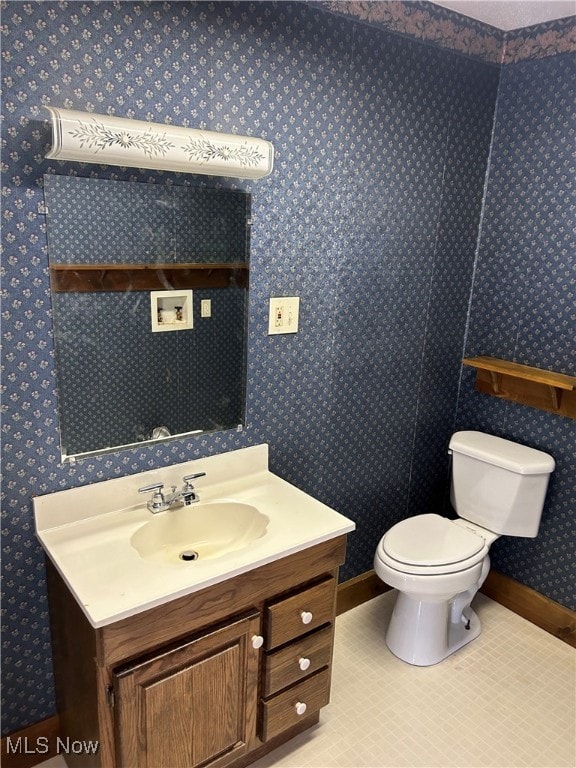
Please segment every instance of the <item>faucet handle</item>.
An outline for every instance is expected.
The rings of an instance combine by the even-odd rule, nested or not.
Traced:
[[[155,512],[163,510],[166,506],[166,502],[162,490],[164,484],[160,482],[142,487],[138,489],[138,493],[154,492],[151,500],[147,501],[147,506],[150,511]]]
[[[139,488],[137,492],[142,493],[159,490],[157,491],[159,491],[164,487],[164,483],[160,482],[152,484]]]
[[[183,478],[184,484],[181,494],[185,505],[188,506],[200,500],[199,497],[194,488],[191,481],[197,478],[205,476],[206,472],[201,472],[188,475]]]
[[[200,473],[195,473],[190,475],[184,476],[183,479],[184,482],[189,485],[191,481],[201,477],[206,476],[206,472],[198,472]]]
[[[193,491],[194,487],[192,484],[192,480],[196,480],[197,477],[206,477],[206,472],[196,472],[192,475],[186,475],[182,478],[184,481],[184,491]]]

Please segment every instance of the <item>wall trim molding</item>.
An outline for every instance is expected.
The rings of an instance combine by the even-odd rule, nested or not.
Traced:
[[[527,60],[539,59],[564,53],[575,51],[574,20],[572,16],[553,20],[510,31],[503,31],[484,22],[470,18],[452,10],[416,0],[398,0],[389,3],[361,2],[354,0],[320,0],[319,5],[327,11],[343,17],[347,17],[388,32],[401,35],[413,41],[428,44],[492,64],[509,64]]]
[[[576,648],[576,612],[556,602],[533,589],[497,571],[491,570],[481,590],[482,593],[571,646]]]
[[[60,735],[59,716],[55,715],[1,738],[1,763],[4,768],[31,768],[57,755],[58,739]]]
[[[491,570],[481,590],[482,593],[571,646],[576,648],[576,613],[525,585],[496,571]],[[352,608],[389,590],[388,586],[381,582],[373,569],[339,585],[337,597],[337,615],[341,614]]]
[[[344,613],[353,608],[390,590],[391,588],[379,579],[374,570],[370,570],[338,585],[337,594],[336,616]]]

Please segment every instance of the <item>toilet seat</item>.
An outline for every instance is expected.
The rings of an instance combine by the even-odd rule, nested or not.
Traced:
[[[409,518],[396,524],[382,537],[377,549],[377,555],[381,561],[390,567],[407,574],[426,575],[445,574],[465,570],[474,566],[484,558],[488,552],[488,544],[481,536],[462,526],[455,525],[453,521],[435,514],[425,514]]]

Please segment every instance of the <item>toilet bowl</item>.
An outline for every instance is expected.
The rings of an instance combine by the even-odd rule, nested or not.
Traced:
[[[380,540],[374,556],[374,571],[385,583],[397,590],[397,597],[386,636],[386,644],[397,657],[415,666],[426,666],[438,663],[480,635],[480,621],[471,607],[472,600],[488,575],[490,567],[489,548],[501,535],[535,537],[538,531],[549,478],[555,466],[554,459],[544,452],[498,437],[475,431],[456,432],[450,441],[449,452],[453,455],[451,497],[458,519],[451,520],[436,514],[417,515],[395,524]]]
[[[428,514],[409,518],[392,527],[379,542],[374,559],[374,569],[383,582],[399,591],[386,636],[386,644],[397,657],[414,665],[425,666],[436,664],[480,634],[480,624],[469,604],[487,576],[490,566],[488,552],[489,544],[486,538],[462,525],[462,521],[452,521],[435,514]]]

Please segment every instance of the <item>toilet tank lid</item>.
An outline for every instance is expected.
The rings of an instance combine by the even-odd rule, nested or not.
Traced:
[[[459,431],[452,436],[449,446],[450,451],[466,455],[519,474],[550,474],[555,468],[555,462],[552,456],[542,451],[496,436],[476,431]]]

